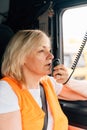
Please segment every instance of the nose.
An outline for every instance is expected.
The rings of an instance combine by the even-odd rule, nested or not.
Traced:
[[[49,53],[49,57],[48,55],[49,59],[53,59],[52,60],[54,59],[54,55],[50,52]]]

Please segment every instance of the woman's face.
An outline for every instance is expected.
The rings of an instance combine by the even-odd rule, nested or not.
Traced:
[[[27,68],[27,70],[31,73],[37,74],[41,76],[43,76],[51,73],[52,65],[52,61],[54,57],[51,52],[51,48],[49,42],[46,43],[38,47],[35,47],[34,51],[30,52],[32,53],[26,56],[24,64],[25,68]]]

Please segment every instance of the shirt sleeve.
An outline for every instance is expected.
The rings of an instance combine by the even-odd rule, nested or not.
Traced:
[[[63,87],[63,85],[59,83],[58,84],[54,78],[50,76],[50,79],[52,83],[54,88],[57,95],[59,95]]]
[[[9,84],[5,81],[0,81],[0,113],[4,113],[11,112],[18,110],[19,110],[18,99],[16,95]]]

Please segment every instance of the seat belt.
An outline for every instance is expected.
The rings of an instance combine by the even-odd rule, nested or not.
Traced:
[[[44,123],[43,130],[47,130],[48,119],[48,115],[47,104],[46,97],[43,86],[42,85],[41,83],[40,86],[40,93],[42,104],[42,108],[45,113]]]

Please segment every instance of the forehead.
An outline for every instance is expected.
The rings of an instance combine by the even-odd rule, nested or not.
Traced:
[[[51,44],[50,41],[44,41],[46,42],[42,42],[37,46],[34,48],[46,48],[50,49],[51,48]]]
[[[31,50],[29,47],[29,50],[34,51],[32,50],[36,50],[43,47],[44,48],[51,49],[51,43],[50,38],[45,35],[41,35],[43,36],[35,37],[34,38],[30,43],[31,43]]]
[[[39,44],[39,46],[47,47],[51,47],[51,42],[49,38],[47,37],[43,37],[45,38],[42,38]]]

